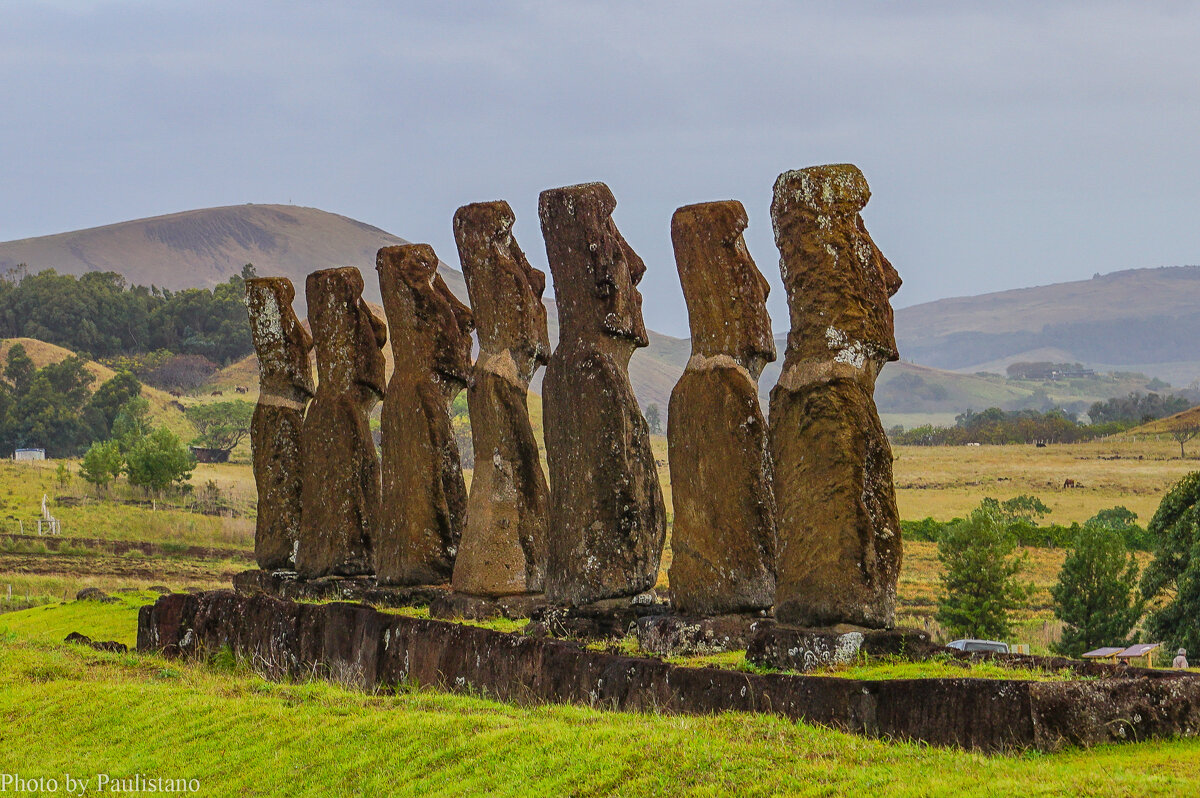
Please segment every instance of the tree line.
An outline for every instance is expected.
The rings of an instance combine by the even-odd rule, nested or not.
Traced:
[[[158,351],[203,357],[222,364],[244,357],[253,349],[245,302],[245,279],[255,274],[249,263],[240,273],[212,289],[196,288],[172,291],[154,286],[127,285],[124,277],[114,272],[90,272],[77,277],[50,269],[31,274],[23,265],[9,271],[0,280],[0,338],[29,337],[61,346],[94,359]]]
[[[1194,472],[1173,486],[1144,530],[1136,524],[1137,515],[1121,506],[1104,510],[1081,525],[1057,528],[1067,541],[1067,555],[1051,593],[1055,616],[1065,623],[1062,638],[1054,647],[1056,652],[1072,658],[1102,646],[1125,646],[1137,642],[1141,635],[1174,649],[1200,650],[1200,472]],[[909,539],[934,539],[938,544],[938,559],[943,568],[936,618],[952,636],[1002,639],[1011,632],[1011,613],[1027,605],[1034,587],[1020,578],[1028,564],[1028,554],[1017,552],[1018,546],[1038,545],[1021,539],[1049,509],[1035,497],[1021,496],[1002,502],[987,498],[966,517],[942,524],[928,520],[904,527]],[[1154,558],[1141,573],[1133,548],[1150,550]]]

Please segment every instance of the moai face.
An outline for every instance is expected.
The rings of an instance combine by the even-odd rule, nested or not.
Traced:
[[[685,206],[677,210],[672,219],[672,239],[683,291],[688,306],[693,353],[705,356],[729,355],[757,379],[766,363],[775,361],[776,353],[766,303],[770,288],[748,252],[743,236],[748,222],[744,207],[738,201],[722,201]]]
[[[901,278],[870,237],[859,214],[871,196],[863,174],[851,164],[815,167],[782,173],[776,182],[771,210],[785,287],[788,291],[792,331],[788,346],[804,359],[831,359],[876,372],[884,362],[898,359],[890,298],[900,288]]]
[[[385,390],[385,362],[381,350],[387,339],[387,330],[382,320],[376,318],[362,298],[363,278],[356,268],[344,267],[317,271],[307,276],[306,287],[310,321],[317,354],[318,376],[321,383],[330,385],[335,391],[356,392],[363,403],[372,404],[382,398]]]
[[[610,337],[631,342],[634,347],[648,346],[648,338],[641,311],[642,298],[636,287],[645,273],[645,265],[621,235],[611,217],[617,203],[607,185],[598,182],[542,191],[539,203],[539,213],[551,269],[555,276],[556,295],[563,326],[580,333],[592,328]]]
[[[292,307],[295,291],[290,279],[280,277],[250,278],[246,283],[247,299],[252,336],[260,366],[260,389],[262,393],[279,395],[298,400],[309,398],[315,392],[309,356],[314,342],[298,319]]]
[[[512,234],[515,217],[507,201],[496,201],[470,204],[459,208],[454,217],[454,231],[478,331],[481,351],[486,354],[510,352],[517,367],[519,378],[528,383],[537,367],[546,364],[550,353],[546,309],[542,300],[546,282],[544,273],[531,266]]]
[[[467,386],[470,380],[473,317],[470,309],[455,297],[437,271],[438,259],[432,247],[424,244],[410,244],[379,249],[377,264],[386,313],[393,330],[393,353],[398,371],[403,364],[410,373],[430,372],[450,399]]]

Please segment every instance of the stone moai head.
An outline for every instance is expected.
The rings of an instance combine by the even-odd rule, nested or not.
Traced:
[[[309,357],[314,342],[297,317],[292,307],[295,290],[290,280],[282,277],[249,278],[246,283],[247,303],[252,336],[260,367],[260,393],[278,395],[297,400],[310,398],[315,391]]]
[[[859,214],[870,198],[870,189],[859,168],[849,164],[809,167],[781,174],[775,184],[771,210],[777,246],[780,250],[782,279],[788,293],[791,321],[788,351],[802,360],[834,360],[871,372],[872,379],[885,362],[898,359],[890,300],[902,283],[897,273],[872,240]]]
[[[671,233],[678,270],[688,309],[693,354],[706,356],[729,355],[756,379],[766,364],[777,359],[766,302],[771,288],[750,256],[742,235],[749,222],[741,202],[731,200],[690,205],[679,208],[672,217]]]
[[[649,345],[641,310],[642,298],[636,287],[645,273],[645,265],[621,235],[611,217],[616,205],[615,197],[605,184],[597,182],[542,191],[539,201],[539,214],[551,270],[555,278],[555,290],[560,320],[563,327],[586,337],[591,330],[611,338],[629,342],[635,348]]]
[[[364,282],[357,268],[342,267],[316,271],[307,276],[306,289],[310,323],[317,356],[318,378],[322,386],[328,385],[337,392],[355,392],[362,403],[372,405],[383,397],[385,387],[385,362],[381,351],[387,340],[386,325],[372,313],[362,297]]]
[[[417,375],[430,374],[450,399],[470,383],[473,317],[470,309],[455,297],[437,271],[439,261],[432,247],[423,243],[380,248],[376,258],[385,311],[391,328],[393,352],[397,372]]]
[[[515,217],[507,201],[495,201],[469,204],[458,209],[454,217],[454,233],[477,327],[481,351],[485,354],[511,352],[519,377],[527,385],[538,365],[546,365],[550,352],[546,309],[542,301],[546,283],[544,273],[532,267],[511,233]]]

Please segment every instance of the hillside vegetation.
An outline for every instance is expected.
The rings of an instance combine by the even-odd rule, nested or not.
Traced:
[[[914,744],[874,740],[763,715],[667,716],[568,706],[520,706],[404,685],[396,694],[367,694],[324,682],[272,683],[225,657],[210,665],[167,661],[155,655],[109,654],[51,641],[67,628],[103,639],[130,639],[136,597],[124,597],[116,606],[77,602],[0,617],[0,712],[20,734],[0,735],[0,759],[25,778],[62,777],[62,773],[197,779],[205,795],[288,795],[373,794],[406,795],[779,795],[958,795],[984,786],[998,794],[1175,795],[1193,793],[1200,782],[1200,743],[1195,740],[1116,745],[1058,753],[991,756]],[[31,625],[27,617],[55,618]]]

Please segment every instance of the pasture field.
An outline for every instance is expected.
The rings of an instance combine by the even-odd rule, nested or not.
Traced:
[[[38,605],[0,615],[0,769],[31,778],[64,774],[196,778],[204,795],[496,794],[647,795],[837,795],[855,792],[894,795],[1004,794],[1191,795],[1200,787],[1200,740],[991,756],[900,742],[872,740],[767,716],[726,714],[708,717],[615,713],[585,707],[519,706],[403,685],[397,691],[368,694],[327,682],[272,683],[228,656],[206,664],[171,662],[154,655],[102,653],[60,642],[71,631],[132,644],[138,607],[157,594],[116,590],[162,584],[174,589],[226,587],[233,572],[249,567],[253,541],[253,480],[247,463],[198,467],[193,484],[216,486],[225,515],[204,515],[182,500],[143,504],[145,498],[122,487],[100,502],[77,477],[59,485],[55,463],[0,465],[0,512],[6,524],[0,543],[0,604],[19,607],[26,596]],[[901,517],[947,519],[967,513],[983,498],[1034,494],[1051,507],[1052,522],[1082,521],[1115,504],[1131,508],[1145,525],[1167,488],[1200,462],[1179,459],[1176,444],[1115,441],[1056,447],[901,447],[894,454]],[[934,543],[908,541],[899,590],[902,622],[932,629],[939,573]],[[1048,595],[1063,558],[1059,549],[1028,549],[1028,577],[1037,588],[1032,606],[1020,615],[1015,639],[1043,652],[1057,635]],[[916,678],[951,675],[1008,678],[1022,675],[984,666],[964,672],[939,663],[880,663],[835,668],[826,675],[862,678]],[[90,539],[88,546],[15,538],[15,520],[36,518],[45,494],[70,539]],[[81,586],[99,586],[119,599],[113,604],[68,600]],[[697,666],[746,667],[732,653],[680,663]],[[669,503],[665,439],[655,436],[654,446]],[[513,632],[521,623],[502,620],[491,626]],[[122,546],[153,543],[151,555]],[[1059,673],[1033,673],[1032,678],[1055,679]],[[1081,487],[1062,488],[1068,477]]]

